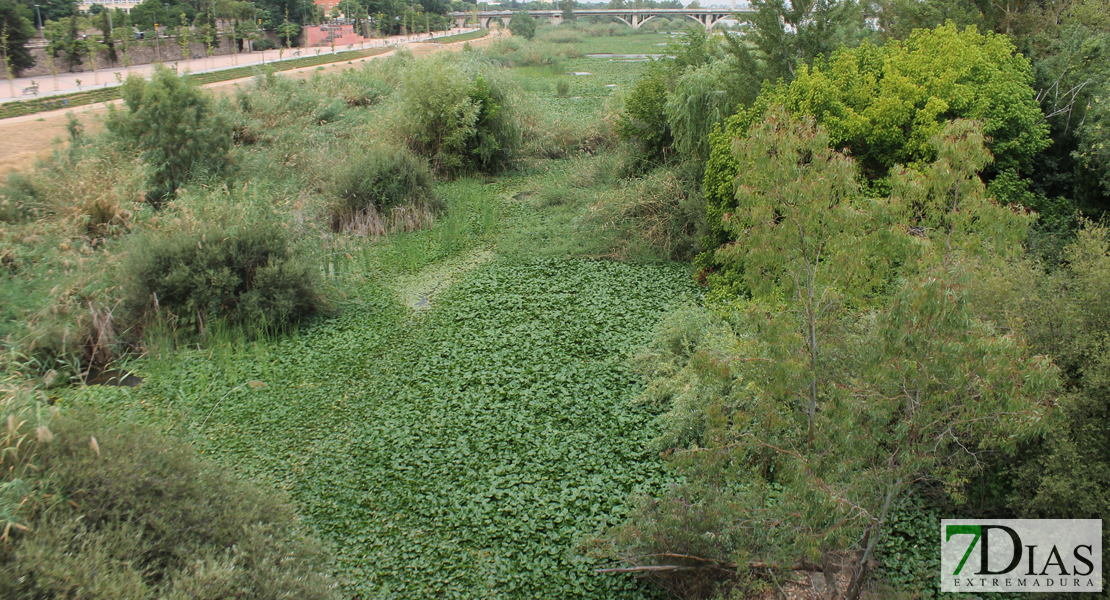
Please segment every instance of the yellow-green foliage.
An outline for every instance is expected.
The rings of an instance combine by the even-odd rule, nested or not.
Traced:
[[[1035,155],[1050,144],[1033,88],[1029,60],[1016,52],[1006,36],[979,33],[973,26],[959,32],[954,25],[929,30],[917,30],[906,42],[891,41],[880,47],[868,44],[835,52],[827,61],[817,61],[812,69],[801,69],[791,84],[766,85],[753,106],[728,119],[724,130],[710,136],[710,157],[704,177],[710,225],[717,234],[709,245],[715,247],[725,242],[721,218],[735,207],[733,182],[740,167],[732,157],[732,141],[745,136],[748,129],[772,105],[783,105],[791,114],[812,116],[828,133],[830,148],[849,150],[860,167],[862,176],[871,181],[887,178],[889,169],[897,164],[909,165],[933,161],[937,153],[932,141],[955,117],[979,121],[995,161],[993,169],[1027,168]]]

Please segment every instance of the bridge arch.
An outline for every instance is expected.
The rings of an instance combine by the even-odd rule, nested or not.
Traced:
[[[631,28],[636,29],[637,27],[623,17],[618,15],[609,15],[614,19],[619,21],[623,23]]]
[[[494,21],[498,22],[501,27],[507,28],[509,23],[511,20],[511,16],[507,15],[503,16],[495,15],[494,16],[484,17],[480,17],[481,28],[488,29]]]
[[[670,18],[674,16],[684,17],[704,26],[705,24],[696,16],[688,14],[653,14],[639,22],[635,28],[637,29],[642,26],[650,20],[663,17]]]

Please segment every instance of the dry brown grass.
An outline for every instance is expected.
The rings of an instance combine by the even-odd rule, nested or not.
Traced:
[[[408,206],[394,207],[383,214],[372,207],[362,211],[341,213],[333,217],[332,227],[334,231],[375,240],[391,234],[431,228],[435,221],[435,213],[425,206]]]
[[[679,177],[673,171],[659,170],[641,179],[631,180],[617,189],[604,194],[588,208],[587,218],[605,236],[625,239],[625,243],[616,244],[610,259],[625,260],[631,258],[630,254],[650,248],[667,258],[680,258],[688,251],[697,233],[697,226],[687,205],[690,198]]]
[[[134,213],[144,202],[145,173],[139,158],[127,157],[113,148],[106,146],[82,155],[54,162],[36,178],[36,190],[42,203],[48,212],[75,235],[92,239],[117,238],[129,231]]]

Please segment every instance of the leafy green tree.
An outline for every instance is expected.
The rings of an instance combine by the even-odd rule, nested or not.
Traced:
[[[194,20],[193,26],[198,37],[205,45],[207,54],[211,55],[215,48],[219,46],[219,42],[217,22],[217,18],[211,5],[208,9],[199,13]]]
[[[128,77],[121,91],[128,111],[110,108],[107,124],[109,131],[141,151],[144,160],[152,169],[147,199],[156,206],[173,195],[177,189],[199,173],[218,173],[227,168],[228,154],[231,144],[231,128],[224,118],[213,112],[208,98],[185,78],[177,76],[172,70],[158,66],[149,82],[139,77]]]
[[[32,20],[33,25],[35,22],[35,9],[34,5],[38,4],[38,12],[41,16],[41,25],[45,25],[46,21],[60,21],[71,16],[77,12],[77,7],[79,3],[77,0],[16,0],[15,4],[19,4],[26,8],[24,15],[27,18]]]
[[[23,13],[27,11],[10,0],[0,0],[0,30],[3,36],[3,40],[0,44],[0,54],[6,68],[11,70],[12,74],[17,75],[21,71],[34,65],[34,59],[26,45],[29,39],[35,34],[34,26]]]
[[[1034,66],[1038,96],[1051,128],[1052,145],[1037,157],[1036,168],[1031,171],[1032,188],[1040,196],[1047,198],[1067,197],[1066,209],[1070,212],[1078,211],[1096,219],[1110,208],[1110,150],[1107,145],[1110,128],[1110,16],[1083,13],[1084,3],[1076,2],[1069,11],[1061,15],[1057,36],[1044,46]]]
[[[848,146],[872,177],[882,177],[893,163],[907,164],[932,158],[930,141],[953,117],[982,120],[985,135],[989,135],[997,169],[1029,168],[1035,155],[1049,145],[1048,132],[1031,86],[1033,82],[1029,61],[1017,53],[1005,36],[978,33],[973,27],[960,31],[950,24],[933,30],[915,32],[905,43],[891,41],[881,47],[867,45],[835,53],[830,60],[802,73],[788,88],[778,88],[791,112],[814,115],[829,131],[833,144]]]
[[[1110,441],[1105,434],[1110,426],[1110,231],[1104,226],[1087,221],[1063,251],[1061,266],[1047,273],[1042,264],[1031,261],[1006,265],[975,284],[978,309],[1026,338],[1034,352],[1048,355],[1061,370],[1063,389],[1058,401],[1061,411],[1050,430],[1013,465],[1014,484],[1009,487],[1008,507],[1023,518],[1102,518],[1110,509]],[[1110,538],[1110,532],[1103,530],[1104,545]]]
[[[192,30],[184,13],[179,16],[181,24],[177,29],[177,42],[179,46],[182,60],[187,60],[191,58],[191,52],[190,47],[192,40]]]
[[[294,22],[290,22],[288,13],[286,13],[284,21],[277,28],[278,33],[284,38],[285,44],[285,48],[290,48],[292,45],[292,40],[300,33],[300,26]]]
[[[576,0],[563,0],[559,3],[559,7],[562,12],[562,19],[565,21],[572,21],[576,20],[574,9],[577,3]]]
[[[524,10],[514,14],[510,20],[509,29],[514,36],[518,36],[530,40],[535,36],[537,25],[535,20],[528,11]]]
[[[84,58],[88,51],[86,41],[81,39],[78,27],[78,17],[74,14],[65,23],[66,28],[64,37],[61,46],[64,56],[64,61],[70,71],[83,64]]]
[[[932,29],[952,22],[961,30],[970,26],[984,26],[984,14],[981,10],[985,3],[968,0],[931,0],[927,2],[919,2],[915,0],[884,0],[881,4],[881,9],[875,13],[878,24],[886,38],[907,39],[915,29]]]
[[[756,9],[744,37],[754,43],[763,59],[762,78],[773,80],[781,78],[788,80],[793,78],[800,64],[809,65],[819,56],[827,55],[840,46],[854,46],[870,36],[861,7],[855,0],[808,0],[800,2],[788,2],[784,0],[753,0],[752,7]]]
[[[730,53],[722,58],[711,60],[700,66],[685,69],[674,81],[673,91],[667,95],[664,110],[673,140],[673,146],[682,159],[704,164],[710,153],[709,133],[716,127],[722,126],[739,108],[750,104],[759,93],[760,83],[755,62],[747,53],[738,56]]]
[[[145,0],[140,4],[134,7],[129,14],[132,23],[141,31],[152,31],[155,23],[162,27],[180,27],[183,21],[191,22],[198,11],[192,3],[179,1],[169,2],[168,8],[160,0]]]
[[[109,13],[106,11],[101,13],[99,19],[97,19],[97,27],[101,30],[102,36],[101,44],[110,62],[114,64],[119,60],[115,48],[115,41],[113,37],[112,24],[109,19]]]
[[[718,259],[727,264],[735,264],[739,275],[735,282],[754,298],[790,297],[801,317],[806,359],[806,398],[809,445],[813,444],[820,375],[821,332],[827,331],[826,319],[835,316],[834,308],[841,303],[841,290],[854,288],[850,258],[858,258],[857,212],[851,205],[858,194],[854,166],[849,158],[828,148],[828,136],[809,119],[796,121],[779,109],[771,109],[737,148],[735,157],[742,166],[736,181],[736,208],[724,221],[732,242],[717,251]]]
[[[1049,146],[1048,129],[1033,92],[1028,60],[1016,53],[1007,38],[994,34],[981,35],[973,27],[961,32],[951,25],[932,30],[917,31],[906,43],[892,41],[880,47],[868,44],[836,52],[827,62],[820,61],[811,69],[802,69],[791,84],[767,85],[751,107],[729,118],[723,131],[710,135],[710,154],[705,173],[704,189],[708,207],[708,223],[715,233],[704,245],[713,249],[727,242],[721,219],[734,207],[733,183],[739,167],[732,155],[732,143],[773,104],[781,104],[794,115],[810,115],[827,130],[831,147],[848,149],[878,194],[888,190],[893,165],[927,165],[937,157],[934,140],[954,118],[970,118],[981,122],[993,156],[993,172],[1030,168],[1037,153]],[[709,256],[698,261],[703,269],[720,268]]]

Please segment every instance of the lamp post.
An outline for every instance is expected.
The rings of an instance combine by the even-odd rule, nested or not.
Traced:
[[[41,14],[39,10],[39,4],[33,4],[35,9],[37,17],[37,25],[40,39],[45,39],[43,33]]]
[[[163,5],[167,14],[167,17],[165,25],[167,32],[169,27],[168,23],[170,19],[171,14],[168,8],[168,3],[163,3]],[[157,29],[155,33],[157,39],[158,35]],[[176,70],[176,65],[175,68]]]

